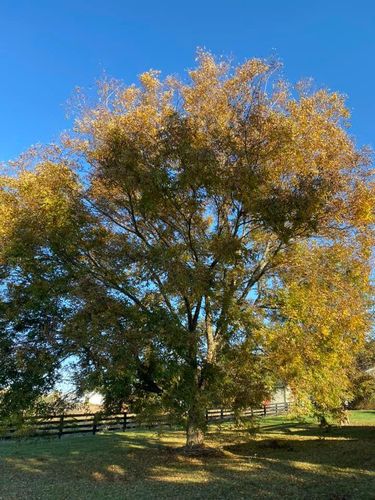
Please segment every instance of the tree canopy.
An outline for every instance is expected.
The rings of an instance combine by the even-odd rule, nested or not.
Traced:
[[[202,443],[205,427],[205,409],[213,402],[225,402],[240,408],[263,399],[279,377],[295,386],[295,392],[327,408],[339,404],[347,392],[348,369],[369,328],[370,272],[374,194],[370,153],[357,148],[347,129],[349,114],[342,95],[301,83],[293,87],[279,77],[279,63],[252,59],[237,67],[199,51],[197,65],[185,80],[174,77],[162,79],[156,70],[141,74],[139,85],[124,86],[116,81],[101,81],[96,103],[80,98],[74,132],[64,136],[60,145],[23,155],[16,164],[16,172],[2,176],[0,196],[0,260],[2,275],[2,342],[11,343],[16,357],[34,346],[39,357],[45,350],[51,358],[51,374],[57,361],[74,354],[78,360],[80,385],[102,389],[109,405],[131,402],[136,408],[162,408],[186,423],[188,445]],[[333,382],[340,373],[340,386]],[[27,367],[35,374],[32,363]]]

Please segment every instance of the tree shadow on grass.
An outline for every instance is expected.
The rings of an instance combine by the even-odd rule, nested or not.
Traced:
[[[354,438],[348,433],[344,436],[335,436],[329,435],[321,436],[317,436],[306,433],[302,434],[296,432],[291,435],[283,436],[276,435],[268,438],[261,438],[256,440],[252,440],[237,444],[225,446],[224,449],[239,456],[255,456],[259,458],[273,458],[302,461],[307,463],[321,465],[326,465],[334,467],[347,467],[360,470],[365,469],[375,472],[375,441],[372,439],[360,439],[358,435]],[[304,439],[297,439],[302,436]]]
[[[224,457],[188,457],[175,452],[175,447],[182,444],[182,433],[167,433],[162,437],[149,433],[104,434],[93,437],[83,437],[65,438],[60,441],[38,441],[0,448],[0,498],[32,499],[37,498],[47,499],[78,498],[86,499],[167,498],[317,498],[344,499],[371,498],[371,492],[375,491],[374,458],[374,449],[369,447],[373,440],[365,438],[359,444],[356,438],[348,439],[337,436],[321,439],[316,436],[317,428],[301,428],[293,427],[291,436],[287,431],[260,435],[254,438],[242,433],[242,441],[232,445],[229,437],[224,447]]]
[[[288,435],[325,437],[341,437],[351,439],[369,439],[375,440],[375,426],[363,425],[350,425],[339,426],[333,425],[327,428],[321,428],[316,425],[317,424],[296,422],[289,422],[276,425],[267,425],[261,427],[261,433],[284,434]]]

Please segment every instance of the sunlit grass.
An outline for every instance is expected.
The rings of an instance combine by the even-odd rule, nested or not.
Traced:
[[[232,424],[211,427],[206,443],[221,452],[214,456],[191,457],[175,450],[185,442],[182,431],[168,431],[163,433],[130,431],[126,433],[68,437],[61,439],[36,439],[0,443],[0,499],[103,499],[172,498],[177,499],[194,498],[242,498],[375,499],[375,411],[351,412],[349,426],[323,431],[312,422],[302,424],[283,417],[269,418],[262,421],[260,432],[255,434],[244,428],[237,428]]]

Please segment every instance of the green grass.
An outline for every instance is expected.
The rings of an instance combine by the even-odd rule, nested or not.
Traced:
[[[202,457],[190,457],[176,451],[175,447],[183,445],[183,432],[177,431],[160,435],[150,432],[133,432],[87,436],[66,437],[62,439],[33,439],[18,442],[14,441],[0,442],[0,499],[39,499],[147,499],[250,498],[336,499],[375,499],[375,411],[351,411],[350,426],[323,431],[312,423],[297,423],[282,417],[264,419],[258,435],[227,424],[219,428],[212,425],[206,443],[223,451],[217,455]]]

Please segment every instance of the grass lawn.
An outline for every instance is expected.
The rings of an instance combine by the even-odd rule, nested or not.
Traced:
[[[351,411],[350,425],[323,432],[314,424],[300,424],[283,417],[262,419],[260,432],[256,435],[227,424],[220,428],[212,425],[206,443],[223,451],[216,456],[190,457],[178,452],[173,448],[183,445],[183,432],[169,431],[161,435],[152,432],[134,431],[88,436],[66,437],[62,439],[32,439],[25,441],[0,441],[0,499],[13,499],[147,499],[265,498],[326,499],[339,500],[356,499],[375,499],[375,411]]]

